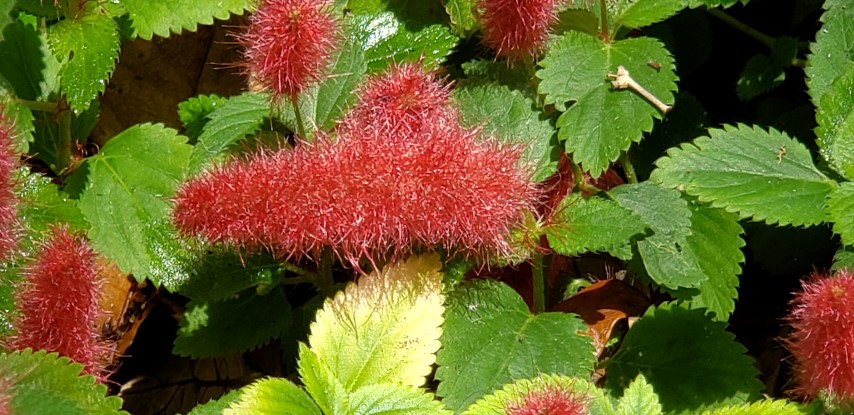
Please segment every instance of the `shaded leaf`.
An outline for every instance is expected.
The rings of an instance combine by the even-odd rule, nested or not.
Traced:
[[[49,95],[57,90],[60,65],[48,48],[47,40],[35,27],[36,23],[34,19],[25,22],[21,18],[6,27],[3,32],[5,38],[0,44],[0,75],[12,86],[17,97],[28,100],[47,100]]]
[[[197,172],[217,158],[229,146],[260,129],[264,119],[271,114],[269,99],[262,94],[250,93],[246,93],[231,98],[219,105],[209,114],[196,144],[193,148],[190,160],[190,172]]]
[[[620,1],[621,9],[616,17],[615,27],[624,26],[630,28],[638,28],[662,21],[676,13],[687,6],[687,0],[636,0],[632,1]]]
[[[731,212],[736,212],[742,217],[774,224],[814,225],[825,221],[824,206],[826,196],[834,189],[835,183],[815,167],[808,149],[802,144],[784,134],[774,130],[768,131],[740,125],[708,130],[710,137],[701,137],[688,144],[669,150],[667,155],[656,162],[658,168],[652,172],[650,179],[668,187],[674,187],[716,207],[721,207]]]
[[[269,254],[257,254],[247,257],[243,257],[237,252],[225,247],[208,246],[202,251],[191,250],[185,267],[189,277],[186,281],[181,281],[172,289],[194,300],[202,302],[210,302],[222,300],[231,297],[245,289],[260,286],[272,286],[282,277],[281,264]]]
[[[409,25],[396,14],[390,11],[384,11],[376,13],[354,15],[351,20],[354,33],[364,51],[364,58],[369,72],[377,72],[387,68],[390,64],[406,62],[419,62],[428,70],[437,70],[456,45],[458,38],[452,34],[447,26],[442,24],[432,24],[415,27]]]
[[[464,38],[469,37],[478,27],[478,23],[475,11],[476,4],[476,0],[447,0],[445,3],[445,8],[450,18],[451,27],[454,34]]]
[[[744,403],[759,396],[762,386],[757,377],[758,373],[749,357],[745,355],[746,349],[736,342],[733,335],[725,331],[725,323],[715,322],[705,316],[703,310],[689,310],[673,303],[669,303],[650,310],[634,324],[625,337],[619,350],[607,364],[608,377],[607,382],[609,388],[621,390],[639,374],[643,374],[657,392],[664,411],[682,414],[691,413],[711,403]]]
[[[668,52],[660,42],[652,38],[633,38],[606,44],[595,37],[571,31],[550,44],[549,50],[540,64],[543,68],[536,73],[542,81],[538,91],[545,96],[545,104],[554,104],[559,111],[566,111],[558,118],[559,138],[566,141],[566,151],[573,154],[573,159],[595,178],[602,174],[613,161],[634,142],[640,141],[643,133],[651,130],[655,118],[661,119],[661,115],[656,107],[634,92],[626,90],[614,90],[607,76],[616,72],[618,66],[623,66],[637,83],[666,104],[673,104],[676,78],[673,61]],[[660,71],[646,65],[650,60],[662,66]],[[575,101],[568,109],[566,103],[570,101]]]
[[[552,373],[570,376],[587,377],[595,361],[595,352],[589,338],[583,334],[587,329],[582,321],[573,315],[558,313],[531,314],[523,299],[510,286],[491,280],[478,280],[461,284],[449,294],[441,349],[439,353],[436,377],[440,382],[437,393],[449,409],[459,412],[483,396],[516,379],[530,378],[543,373]]]
[[[631,238],[644,232],[647,227],[641,218],[614,202],[596,197],[584,198],[577,194],[572,194],[562,200],[556,211],[553,221],[545,230],[551,248],[560,255],[571,256],[590,251],[607,252],[621,259],[627,259],[632,257],[630,245]]]
[[[281,285],[262,296],[251,290],[245,291],[235,298],[214,302],[205,302],[191,301],[187,304],[174,347],[174,353],[195,358],[200,358],[223,355],[250,350],[262,345],[273,338],[277,338],[290,329],[292,321],[289,304]]]
[[[209,25],[214,23],[214,19],[225,20],[232,14],[241,14],[253,4],[248,0],[174,0],[163,2],[153,2],[146,0],[122,0],[121,4],[128,14],[134,35],[146,40],[151,40],[154,35],[167,37],[172,33],[179,33],[184,30],[195,32],[199,24]]]
[[[196,406],[189,412],[185,415],[222,415],[224,412],[232,403],[237,402],[243,393],[244,389],[235,389],[216,399],[213,399],[203,404]]]
[[[736,87],[736,92],[741,100],[749,100],[782,84],[785,79],[785,68],[790,66],[797,53],[797,40],[790,37],[779,37],[774,43],[771,56],[763,55],[757,55],[748,60],[739,77]]]
[[[850,61],[854,60],[854,26],[849,23],[854,20],[854,8],[843,4],[834,4],[829,1],[825,3],[826,10],[821,18],[822,27],[816,35],[815,42],[811,44],[811,53],[808,57],[809,64],[806,68],[808,91],[813,103],[818,107],[822,107],[821,100],[825,93],[829,91],[833,82],[846,71]]]
[[[554,25],[553,30],[555,34],[562,34],[569,31],[581,32],[593,36],[598,36],[599,24],[599,20],[598,16],[587,10],[582,9],[570,8],[560,12],[558,17],[559,19],[558,23]]]
[[[82,111],[89,107],[91,101],[104,91],[108,80],[115,67],[119,53],[120,41],[118,28],[114,20],[108,16],[99,14],[85,14],[78,17],[63,20],[50,27],[48,41],[51,51],[62,64],[59,74],[61,91],[66,96],[68,103],[73,110]]]
[[[226,104],[230,100],[218,96],[214,94],[209,95],[199,95],[188,99],[178,104],[178,115],[185,130],[184,134],[194,141],[198,139],[201,134],[204,127],[208,123],[208,118],[214,110]]]
[[[614,415],[657,415],[662,414],[662,408],[659,402],[658,396],[654,391],[652,387],[646,380],[642,374],[639,374],[625,390],[623,396],[619,399],[617,408]]]

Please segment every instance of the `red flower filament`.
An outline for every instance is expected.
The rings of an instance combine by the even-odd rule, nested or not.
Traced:
[[[505,414],[510,415],[584,415],[588,413],[585,403],[577,398],[573,393],[554,386],[549,386],[542,390],[531,391],[519,402],[509,404],[505,409]]]
[[[22,272],[26,279],[16,293],[16,305],[21,314],[16,321],[17,334],[11,338],[9,346],[20,351],[26,348],[58,353],[84,365],[84,372],[98,376],[104,373],[100,361],[106,351],[106,346],[99,342],[94,320],[99,316],[98,298],[99,286],[95,279],[94,253],[81,238],[73,236],[64,228],[55,228],[51,239],[44,245],[41,254]]]
[[[279,100],[283,97],[293,98],[301,92],[311,83],[319,79],[335,47],[339,29],[338,24],[332,13],[329,2],[320,0],[263,0],[255,13],[251,16],[248,30],[237,38],[245,46],[244,55],[245,65],[252,76],[267,90],[271,91],[275,100]]]
[[[854,300],[854,274],[847,271],[840,271],[836,277],[814,275],[812,279],[804,284],[802,292],[797,295],[793,302],[794,308],[791,315],[793,333],[788,342],[788,346],[795,360],[796,378],[800,393],[808,397],[813,397],[825,390],[833,399],[850,404],[854,404]]]
[[[0,115],[0,261],[8,259],[17,243],[16,199],[12,191],[14,170],[19,166],[18,158],[14,153],[12,146],[13,129]]]
[[[557,21],[557,0],[479,0],[478,6],[481,11],[480,17],[484,32],[482,41],[487,46],[496,51],[498,56],[507,58],[512,61],[522,59],[528,56],[535,57],[542,49],[548,38],[550,25]]]

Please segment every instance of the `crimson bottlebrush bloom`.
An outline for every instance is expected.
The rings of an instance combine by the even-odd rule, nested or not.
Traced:
[[[507,58],[512,61],[522,59],[527,56],[534,57],[541,51],[547,41],[551,24],[557,21],[557,0],[479,0],[477,4],[480,11],[480,20],[483,27],[483,36],[482,40],[485,45],[496,51],[498,56]]]
[[[100,313],[98,303],[99,283],[96,279],[95,255],[82,238],[72,235],[66,228],[54,228],[52,237],[44,245],[34,261],[23,270],[25,280],[16,292],[16,305],[20,315],[15,321],[16,333],[7,344],[13,349],[22,350],[28,348],[58,353],[84,365],[84,372],[98,376],[103,374],[102,358],[107,351],[107,346],[100,342],[95,326],[95,320]]]
[[[19,160],[13,150],[12,139],[14,135],[12,126],[0,115],[0,262],[9,257],[17,242],[17,236],[16,199],[12,191],[14,170],[19,166]]]
[[[302,91],[311,83],[319,79],[335,47],[339,31],[339,25],[332,12],[330,1],[320,0],[262,0],[254,14],[250,18],[250,23],[246,32],[236,37],[244,47],[244,63],[250,75],[260,83],[264,89],[271,91],[275,101],[285,97],[293,98]]]
[[[370,77],[358,94],[358,100],[339,127],[343,135],[356,136],[366,134],[417,136],[427,123],[433,126],[450,124],[451,128],[458,123],[459,115],[455,108],[449,105],[450,87],[439,82],[419,65],[412,64],[394,65],[389,71]]]
[[[540,390],[534,390],[530,392],[518,402],[508,404],[505,410],[505,414],[510,415],[584,415],[588,414],[587,407],[583,399],[579,399],[575,394],[570,391],[552,385]]]
[[[790,319],[794,332],[787,342],[794,359],[798,392],[808,397],[813,397],[822,392],[826,392],[833,400],[850,405],[854,405],[854,300],[854,274],[848,271],[840,271],[835,277],[815,275],[803,285],[802,293],[797,294],[792,303],[794,307]]]

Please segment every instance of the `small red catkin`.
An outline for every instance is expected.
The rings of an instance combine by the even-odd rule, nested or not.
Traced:
[[[786,343],[794,359],[795,376],[798,386],[796,392],[808,398],[815,397],[821,392],[825,392],[836,402],[854,408],[854,300],[854,274],[847,270],[841,270],[835,276],[815,274],[804,284],[801,292],[797,294],[792,303],[793,309],[789,319],[794,332]]]
[[[516,61],[529,57],[536,57],[545,45],[549,34],[550,26],[557,21],[557,0],[479,0],[477,4],[480,11],[479,17],[484,30],[482,41],[488,47],[494,50],[499,57],[507,58],[511,62]]]
[[[0,262],[9,259],[17,243],[19,229],[16,214],[16,199],[13,192],[14,180],[13,180],[15,169],[19,167],[19,158],[13,150],[12,140],[14,136],[13,127],[0,114]]]
[[[331,2],[322,0],[262,0],[254,14],[250,18],[250,24],[245,32],[236,36],[238,40],[244,47],[244,65],[252,77],[259,82],[264,89],[272,93],[274,101],[278,101],[285,97],[293,99],[312,83],[321,78],[335,48],[339,36],[340,26],[332,11]]]
[[[28,348],[57,353],[84,365],[84,372],[101,379],[105,372],[102,361],[109,348],[100,341],[94,322],[100,313],[98,302],[100,285],[97,279],[94,253],[82,238],[73,235],[62,226],[52,229],[52,237],[46,242],[33,262],[23,269],[25,279],[16,291],[16,306],[20,314],[15,321],[16,333],[7,344],[13,349],[20,350]]]
[[[532,391],[519,402],[509,404],[505,409],[505,414],[510,415],[584,415],[588,414],[587,406],[583,400],[578,398],[572,393],[555,386],[549,386],[542,390],[538,390]]]

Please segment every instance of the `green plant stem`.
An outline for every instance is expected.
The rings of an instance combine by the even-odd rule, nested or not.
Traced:
[[[541,313],[545,311],[545,290],[543,266],[543,254],[537,250],[533,250],[535,251],[530,259],[532,268],[533,288],[533,304],[535,313]]]
[[[61,172],[67,168],[71,164],[72,150],[72,137],[71,133],[72,113],[69,109],[58,113],[59,137],[60,142],[57,145],[57,171]]]
[[[301,112],[299,106],[298,97],[295,95],[291,97],[291,102],[293,106],[296,121],[297,133],[301,139],[305,140],[308,139],[304,123]]]
[[[585,192],[591,194],[598,194],[602,190],[598,188],[587,183],[584,179],[584,174],[578,165],[574,163],[570,162],[573,173],[574,187],[578,188],[580,191]]]
[[[321,259],[319,267],[318,277],[316,280],[315,284],[322,293],[328,297],[334,293],[334,281],[332,271],[333,260],[332,253],[330,248],[324,248],[321,255]]]
[[[719,9],[711,8],[706,10],[710,15],[738,30],[763,44],[769,48],[773,48],[776,38],[761,32],[742,22],[736,19]]]
[[[610,39],[610,34],[608,17],[607,0],[599,0],[600,10],[600,15],[601,25],[600,29],[599,36],[601,40],[607,43]]]
[[[313,272],[308,271],[303,268],[291,263],[286,262],[281,264],[282,268],[299,276],[308,279],[317,279],[317,274]]]
[[[58,103],[54,102],[32,101],[30,100],[16,99],[15,102],[24,106],[31,110],[35,111],[55,113],[58,109]]]
[[[630,183],[638,183],[637,175],[628,154],[626,152],[620,156],[620,163],[626,176],[627,181]]]

